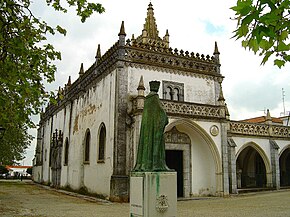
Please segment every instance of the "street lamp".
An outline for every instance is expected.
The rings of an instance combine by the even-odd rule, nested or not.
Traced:
[[[6,130],[5,128],[0,126],[0,139],[2,139]]]

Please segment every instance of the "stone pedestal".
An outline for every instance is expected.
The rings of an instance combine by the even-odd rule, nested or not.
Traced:
[[[177,177],[176,172],[132,172],[130,178],[130,217],[176,217],[177,213]]]

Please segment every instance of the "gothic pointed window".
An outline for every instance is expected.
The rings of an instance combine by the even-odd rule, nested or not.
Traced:
[[[99,143],[98,156],[98,162],[104,162],[105,158],[105,151],[106,135],[106,130],[105,125],[103,122],[100,127],[99,134],[99,138],[98,145]]]
[[[185,84],[176,82],[168,81],[162,81],[163,85],[163,99],[169,100],[180,101],[184,101],[184,85]]]
[[[68,164],[68,160],[69,146],[68,138],[66,138],[65,143],[64,158],[64,165],[67,166]]]
[[[89,163],[90,157],[90,146],[91,136],[90,131],[91,130],[87,129],[85,139],[84,155],[84,161],[85,163]]]

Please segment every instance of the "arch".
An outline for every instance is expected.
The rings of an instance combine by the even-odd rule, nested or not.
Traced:
[[[64,165],[67,166],[68,165],[69,153],[69,146],[68,137],[66,137],[65,141],[64,156]]]
[[[256,143],[251,141],[252,142],[248,142],[242,146],[236,154],[236,161],[239,155],[245,148],[250,147],[254,148],[260,155],[262,158],[266,168],[266,172],[269,173],[271,173],[271,169],[270,162],[266,154],[262,148],[257,144]]]
[[[84,162],[88,163],[90,160],[90,148],[91,138],[91,134],[89,129],[87,129],[85,135],[84,153]]]
[[[271,165],[269,160],[266,154],[262,148],[256,143],[251,141],[252,142],[248,142],[241,147],[236,154],[235,158],[236,158],[236,167],[242,166],[239,164],[243,164],[243,168],[237,169],[237,180],[238,188],[247,187],[245,188],[254,187],[268,187],[272,186],[272,178]],[[248,169],[251,167],[253,169]],[[240,163],[237,161],[241,161]]]
[[[217,173],[222,172],[221,157],[217,148],[214,141],[212,139],[202,127],[201,127],[196,123],[190,120],[186,119],[178,119],[180,120],[176,120],[170,123],[166,126],[165,131],[166,132],[172,129],[174,126],[183,125],[187,126],[188,128],[197,132],[206,142],[209,146],[213,157],[216,164],[215,167],[215,169]]]
[[[279,156],[279,161],[280,179],[280,186],[283,187],[290,186],[290,145],[287,145],[280,151]]]
[[[191,139],[191,154],[193,154],[190,159],[192,168],[191,167],[192,175],[192,195],[207,195],[212,194],[217,195],[221,195],[223,191],[222,178],[222,166],[221,157],[218,149],[216,144],[204,129],[196,123],[188,119],[179,119],[173,121],[166,126],[165,130],[166,132],[171,130],[173,127],[177,127],[179,131],[188,135]],[[202,163],[198,162],[201,159],[197,157],[201,150],[208,150],[208,152],[203,154],[208,157],[210,156],[210,159],[206,158],[202,159]],[[210,177],[211,181],[210,180],[206,183],[197,182],[194,173],[197,175],[201,175],[200,180]],[[197,160],[198,163],[195,163],[194,160]],[[206,162],[207,165],[202,164]],[[207,171],[205,170],[210,169]]]
[[[284,152],[285,151],[289,149],[290,149],[290,144],[286,145],[283,149],[280,150],[279,157],[279,159]]]
[[[100,127],[99,128],[99,132],[98,136],[99,134],[98,145],[99,143],[98,150],[98,162],[104,162],[105,158],[105,154],[106,140],[106,128],[104,123],[101,123]]]

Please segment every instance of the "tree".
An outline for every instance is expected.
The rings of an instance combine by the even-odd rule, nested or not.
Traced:
[[[242,39],[242,46],[249,49],[263,57],[261,64],[265,64],[271,55],[275,56],[274,64],[280,68],[285,65],[285,63],[290,61],[290,52],[289,54],[290,46],[289,40],[290,28],[290,0],[238,0],[237,5],[231,8],[236,12],[236,17],[234,18],[237,22],[237,27],[234,32],[235,34],[233,38]]]
[[[5,166],[1,165],[0,166],[0,174],[5,174],[9,172]]]
[[[27,168],[26,172],[31,175],[32,175],[32,167],[28,168]]]
[[[28,134],[27,129],[28,127],[23,126],[9,125],[8,127],[9,133],[5,131],[5,134],[3,138],[0,142],[0,146],[1,150],[0,155],[0,162],[3,164],[8,165],[12,165],[21,160],[24,158],[23,154],[25,154],[25,149],[30,146],[32,138],[34,138],[32,136]]]
[[[48,34],[54,34],[58,33],[66,35],[66,30],[59,25],[52,27],[46,22],[34,16],[30,8],[31,0],[0,0],[0,126],[6,128],[6,132],[4,138],[0,142],[1,155],[5,152],[7,156],[10,156],[12,161],[19,158],[18,154],[23,152],[29,143],[30,138],[27,134],[26,130],[30,127],[35,126],[31,119],[31,116],[39,113],[44,103],[50,100],[51,93],[45,90],[44,82],[54,82],[54,75],[56,71],[56,67],[53,62],[62,58],[60,52],[55,50],[52,44],[46,43],[46,38]],[[83,23],[94,12],[103,13],[104,9],[101,4],[90,3],[86,0],[65,0],[69,7],[75,7],[77,13]],[[57,11],[66,12],[66,8],[62,6],[59,0],[46,0],[47,6],[52,7]]]

